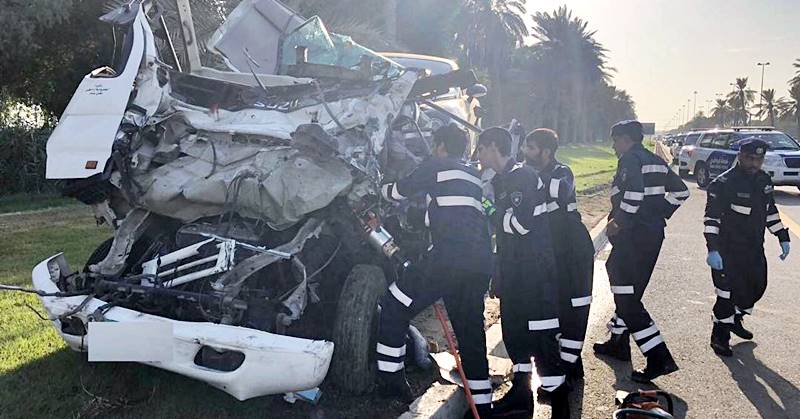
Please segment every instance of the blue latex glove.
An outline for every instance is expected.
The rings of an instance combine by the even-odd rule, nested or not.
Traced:
[[[785,260],[788,255],[789,255],[790,251],[790,243],[788,242],[781,242],[780,244],[782,251],[782,255],[781,253],[780,258],[781,260]]]
[[[712,269],[717,270],[723,270],[723,263],[722,258],[718,251],[709,251],[707,258],[707,263]]]

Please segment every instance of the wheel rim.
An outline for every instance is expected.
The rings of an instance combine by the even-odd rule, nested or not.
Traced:
[[[698,184],[705,184],[705,183],[707,176],[706,170],[704,167],[700,167],[697,171],[697,176]]]

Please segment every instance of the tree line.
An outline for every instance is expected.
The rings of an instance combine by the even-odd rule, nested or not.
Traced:
[[[685,124],[675,130],[682,131],[693,129],[732,126],[744,126],[758,123],[780,128],[791,133],[800,136],[800,58],[792,64],[796,70],[795,75],[787,83],[787,96],[782,96],[774,89],[765,89],[760,93],[748,87],[748,77],[740,77],[735,80],[732,91],[722,98],[717,98],[708,115],[701,112]]]
[[[608,52],[596,39],[587,21],[575,16],[566,6],[550,12],[536,12],[529,17],[525,2],[520,0],[286,0],[287,4],[305,16],[319,15],[333,31],[350,35],[357,41],[379,51],[396,50],[456,58],[463,67],[474,68],[491,91],[483,101],[488,125],[504,123],[515,117],[527,127],[544,126],[558,129],[565,141],[588,141],[605,138],[609,124],[617,120],[635,117],[635,107],[630,95],[612,84],[613,69],[607,63]],[[0,16],[6,30],[0,36],[0,124],[9,120],[10,105],[21,103],[40,106],[51,121],[62,112],[82,76],[92,69],[109,63],[114,47],[111,27],[96,20],[98,16],[119,0],[32,0],[25,2],[11,2]],[[217,11],[223,16],[241,0],[192,0],[192,6]],[[175,0],[156,0],[169,7]]]

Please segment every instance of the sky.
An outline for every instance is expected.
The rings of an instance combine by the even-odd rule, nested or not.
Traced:
[[[765,71],[764,89],[774,88],[778,97],[788,96],[788,81],[794,74],[793,62],[800,57],[800,0],[526,0],[529,15],[537,11],[551,11],[565,4],[573,11],[573,15],[588,21],[588,29],[597,31],[594,37],[609,50],[609,65],[615,68],[613,83],[628,92],[634,99],[640,121],[655,122],[658,130],[675,128],[682,105],[688,105],[690,116],[695,105],[693,92],[697,91],[697,111],[708,109],[717,94],[730,92],[736,77],[748,77],[748,86],[758,92],[761,81],[761,69],[757,62],[770,62]]]

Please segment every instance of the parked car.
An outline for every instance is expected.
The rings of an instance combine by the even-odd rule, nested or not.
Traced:
[[[697,142],[702,134],[702,131],[693,131],[686,134],[682,139],[681,144],[677,147],[675,152],[673,155],[673,163],[679,165],[679,174],[684,177],[689,175],[688,169],[683,169],[688,166],[688,161],[692,153]]]
[[[689,170],[694,173],[698,186],[705,187],[712,179],[728,169],[734,164],[738,153],[738,142],[746,138],[755,137],[764,141],[770,146],[766,154],[763,169],[772,177],[773,183],[777,186],[786,185],[800,187],[800,145],[791,137],[770,127],[733,127],[735,128],[713,130],[702,133],[697,144],[687,156],[686,164],[681,166],[681,170]]]
[[[674,135],[671,139],[670,148],[670,152],[672,156],[672,164],[677,164],[677,158],[680,148],[683,144],[686,134],[681,133]]]

